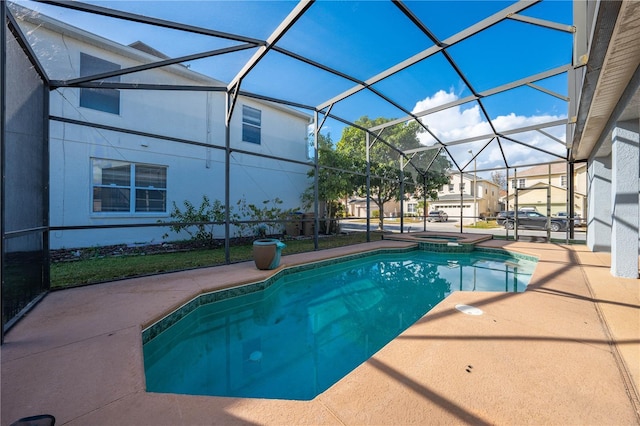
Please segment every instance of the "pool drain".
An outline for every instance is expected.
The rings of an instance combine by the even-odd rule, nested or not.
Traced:
[[[459,311],[468,315],[473,315],[477,316],[483,314],[483,311],[475,307],[467,305],[462,304],[458,304],[454,306]]]
[[[250,354],[249,359],[250,361],[257,362],[261,360],[262,356],[262,352],[260,351],[255,351]]]

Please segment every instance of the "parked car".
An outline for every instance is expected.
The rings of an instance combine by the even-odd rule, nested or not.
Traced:
[[[549,229],[554,232],[565,230],[567,227],[567,220],[562,218],[554,217],[549,218],[544,215],[535,211],[519,211],[517,217],[518,227],[522,228],[539,229],[547,230],[547,225],[548,219],[550,219]],[[515,229],[515,211],[507,211],[505,212],[500,212],[497,217],[497,223],[504,226],[507,229]]]
[[[574,223],[574,226],[580,226],[584,225],[584,223],[580,215],[579,214],[575,214],[573,219]],[[565,219],[568,220],[568,217],[566,212],[558,212],[555,216],[561,219]]]
[[[513,211],[501,211],[497,213],[496,218],[496,223],[499,225],[504,225],[504,222],[507,216],[511,216],[513,215]]]
[[[448,220],[448,214],[445,212],[441,210],[437,210],[435,211],[431,211],[429,212],[427,220],[430,222],[447,222]]]

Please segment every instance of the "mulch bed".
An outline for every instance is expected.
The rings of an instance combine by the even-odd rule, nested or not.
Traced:
[[[50,251],[50,262],[65,262],[117,256],[158,254],[163,253],[171,253],[207,249],[213,249],[224,247],[224,240],[214,240],[206,242],[196,241],[167,242],[159,244],[124,244],[88,247],[83,248],[59,249]],[[249,244],[254,238],[236,238],[232,240],[231,245]]]

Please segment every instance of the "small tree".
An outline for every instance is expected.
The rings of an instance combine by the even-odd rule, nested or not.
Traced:
[[[408,168],[403,174],[400,169],[400,159],[403,151],[422,147],[417,136],[424,130],[416,121],[394,125],[385,129],[381,136],[387,143],[376,141],[374,137],[370,137],[370,168],[371,172],[370,191],[371,200],[375,203],[379,211],[379,228],[383,230],[384,222],[384,204],[390,201],[403,199],[406,194],[400,194],[401,183],[408,184],[413,178],[416,182],[417,194],[427,195],[432,198],[437,198],[437,189],[446,181],[445,170],[450,164],[446,158],[439,155],[433,163],[429,161],[434,155],[422,150],[410,158],[416,173],[411,173]],[[366,136],[364,131],[356,127],[348,127],[343,130],[342,136],[337,145],[337,151],[348,157],[361,159],[360,164],[366,166],[364,160],[366,156]],[[359,126],[365,128],[371,128],[388,122],[390,119],[380,117],[372,120],[365,116],[355,121]],[[356,192],[361,196],[366,196],[366,183],[362,179],[357,182]],[[364,167],[359,170],[364,171]]]
[[[491,181],[497,185],[498,185],[500,189],[506,189],[507,185],[507,180],[506,175],[504,172],[498,171],[492,171],[490,177],[491,175]]]
[[[326,136],[319,134],[318,141],[318,162],[319,166],[318,191],[318,199],[322,204],[325,210],[324,215],[325,219],[323,229],[326,234],[337,231],[337,227],[331,224],[337,224],[336,218],[345,211],[339,201],[354,193],[359,178],[348,171],[354,169],[355,161],[353,157],[347,156],[335,150],[330,134]],[[309,210],[315,201],[315,183],[312,181],[303,194],[302,198],[303,206]],[[315,168],[306,173],[311,180],[315,175]]]
[[[178,206],[174,200],[173,207],[170,216],[173,220],[169,228],[171,231],[179,234],[183,231],[189,234],[191,240],[212,244],[214,236],[214,226],[218,223],[224,221],[225,212],[224,205],[217,199],[211,202],[207,195],[203,195],[201,204],[197,207],[188,200],[183,201],[183,210]],[[168,238],[168,233],[164,233],[163,238]]]
[[[253,235],[257,237],[262,238],[268,235],[281,234],[283,230],[283,222],[298,209],[290,209],[284,210],[279,207],[283,202],[280,198],[276,198],[262,201],[262,207],[252,203],[248,203],[244,197],[237,202],[238,210],[238,214],[234,216],[235,220],[239,220],[240,216],[253,223],[234,223],[238,227],[240,235],[246,235],[248,229],[253,229]]]

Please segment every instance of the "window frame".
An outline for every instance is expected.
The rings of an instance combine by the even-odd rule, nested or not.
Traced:
[[[261,144],[262,110],[246,105],[242,105],[242,141],[259,145]],[[253,118],[250,114],[254,114]],[[255,116],[255,115],[257,115],[257,120]]]
[[[96,88],[80,88],[79,99],[79,107],[90,109],[95,111],[99,111],[115,115],[120,115],[121,107],[120,90],[116,89]],[[104,72],[109,72],[122,69],[120,65],[98,57],[80,51],[79,73],[81,77],[89,76]],[[95,81],[99,82],[120,82],[120,76],[115,76],[105,79]],[[88,61],[92,61],[91,65]]]
[[[168,166],[148,163],[140,163],[102,158],[91,157],[90,161],[91,169],[91,196],[90,203],[91,215],[112,217],[117,216],[164,216],[168,215]],[[113,211],[95,210],[98,200],[95,195],[97,188],[119,189],[123,191],[128,191],[128,210],[117,210]],[[96,167],[99,167],[101,173],[106,167],[101,167],[100,162],[117,164],[121,167],[128,166],[128,184],[121,183],[96,183],[95,175]],[[139,191],[150,190],[163,194],[162,201],[163,210],[138,210]],[[140,185],[138,177],[142,172],[138,173],[138,168],[157,168],[163,171],[164,186],[146,185]],[[151,202],[158,200],[152,198]]]

